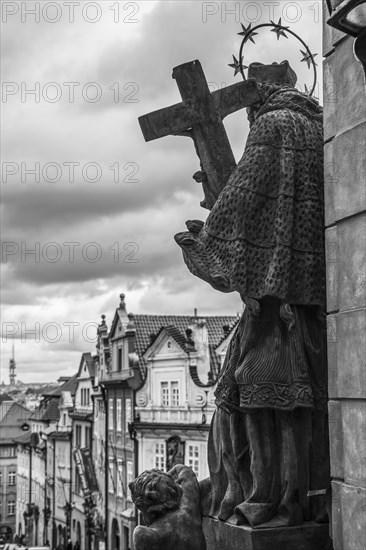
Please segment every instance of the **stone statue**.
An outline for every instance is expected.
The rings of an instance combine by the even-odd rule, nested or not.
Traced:
[[[144,524],[136,527],[133,538],[135,550],[206,550],[206,544],[202,529],[202,514],[200,504],[200,491],[196,476],[190,467],[178,464],[167,473],[157,469],[144,472],[129,484],[133,501],[141,512]]]
[[[172,436],[166,441],[167,449],[167,470],[171,470],[175,465],[184,463],[184,447],[179,436]]]
[[[317,101],[295,89],[296,75],[286,60],[280,64],[264,65],[257,63],[250,65],[247,77],[256,79],[262,100],[248,108],[250,131],[243,156],[213,206],[205,223],[195,220],[187,222],[188,231],[174,236],[182,250],[185,262],[191,272],[222,292],[238,292],[246,307],[230,344],[215,393],[217,408],[211,424],[208,447],[211,488],[209,515],[225,520],[231,517],[239,524],[268,527],[301,525],[306,520],[328,521],[324,503],[330,483],[328,451],[325,304],[325,271],[323,225],[323,156],[322,111]]]

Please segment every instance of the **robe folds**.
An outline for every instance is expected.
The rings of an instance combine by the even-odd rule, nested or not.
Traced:
[[[288,86],[273,86],[260,84],[265,99],[255,111],[243,156],[214,205],[205,223],[194,220],[186,223],[189,230],[175,236],[189,270],[218,290],[225,292],[237,291],[246,307],[231,340],[215,392],[217,408],[211,426],[208,450],[212,497],[209,514],[225,520],[235,513],[238,522],[253,525],[298,525],[307,520],[327,521],[324,505],[316,506],[308,491],[327,490],[330,485],[327,415],[326,337],[324,320],[325,290],[322,111],[316,101]]]
[[[322,111],[315,101],[293,89],[283,88],[270,95],[258,112],[251,127],[243,156],[220,195],[200,231],[179,233],[175,238],[182,249],[185,262],[192,273],[210,283],[213,287],[225,292],[237,291],[243,299],[252,298],[257,300],[265,296],[273,296],[292,304],[315,305],[323,306],[325,289],[323,219],[323,148]]]

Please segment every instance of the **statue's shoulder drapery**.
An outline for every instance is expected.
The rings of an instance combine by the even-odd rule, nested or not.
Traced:
[[[266,296],[273,296],[291,304],[323,306],[325,285],[323,227],[323,153],[322,110],[314,100],[292,88],[282,88],[271,94],[257,112],[251,127],[243,156],[200,231],[180,233],[176,237],[178,244],[182,247],[185,261],[191,272],[209,283],[215,288],[225,292],[238,291],[244,301],[248,298],[260,299]]]

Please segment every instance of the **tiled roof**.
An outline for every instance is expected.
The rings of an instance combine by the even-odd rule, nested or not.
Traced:
[[[92,379],[95,375],[95,361],[93,357],[90,352],[84,352],[82,355],[77,375],[78,378],[82,370],[81,369],[82,365],[85,363],[88,369],[89,374]],[[62,391],[63,390],[65,388],[61,387]]]
[[[14,401],[14,399],[6,393],[0,393],[0,405],[5,401]]]
[[[14,439],[15,442],[25,444],[29,443],[31,438],[31,433],[29,430],[21,435],[15,438]]]
[[[58,421],[60,417],[59,402],[58,396],[57,396],[50,399],[41,406],[41,408],[36,410],[33,414],[31,418],[33,420],[38,420],[47,422]]]
[[[23,424],[27,423],[31,416],[33,412],[18,403],[14,402],[9,409],[7,413],[4,417],[0,422],[1,443],[5,443],[10,440],[12,443],[14,438],[24,433],[21,427]]]
[[[196,318],[190,316],[168,315],[156,315],[136,314],[133,318],[136,330],[136,351],[140,358],[141,369],[143,378],[145,378],[146,372],[146,364],[142,356],[151,343],[150,334],[157,336],[163,327],[172,332],[172,336],[185,350],[186,342],[186,337],[185,330],[191,325],[193,320],[201,318],[206,320],[210,352],[210,367],[213,379],[216,380],[220,367],[220,360],[214,351],[224,338],[223,326],[228,325],[231,330],[236,324],[238,320],[237,316],[200,316]]]
[[[95,376],[96,368],[96,364],[93,356],[89,353],[88,352],[88,356],[86,360],[87,366],[91,377],[93,377]]]
[[[187,340],[185,336],[180,332],[178,328],[172,325],[168,325],[170,326],[164,327],[162,328],[160,332],[162,331],[166,331],[172,339],[174,339],[177,344],[185,351],[187,351]]]
[[[73,397],[75,395],[77,383],[77,374],[76,374],[72,377],[66,382],[48,394],[42,394],[46,397],[48,396],[61,397],[62,391],[69,391]]]
[[[60,417],[59,403],[59,399],[51,399],[48,403],[46,407],[46,409],[44,413],[43,420],[56,421],[58,421]]]

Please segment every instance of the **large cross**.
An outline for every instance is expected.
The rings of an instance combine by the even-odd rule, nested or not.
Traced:
[[[202,182],[206,200],[201,203],[206,208],[211,209],[229,178],[236,165],[229,141],[222,121],[228,115],[238,110],[256,103],[261,99],[255,79],[249,79],[210,93],[204,73],[199,61],[195,60],[178,66],[173,69],[173,77],[176,81],[183,101],[179,103],[139,117],[140,126],[146,142],[169,135],[187,135],[193,138],[197,153],[200,159],[203,172],[202,177],[196,177],[197,181]]]

